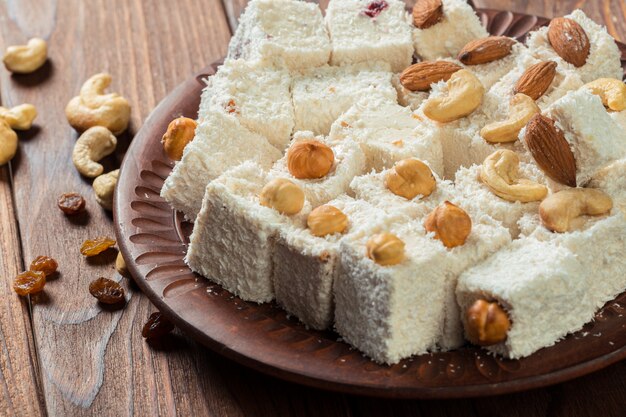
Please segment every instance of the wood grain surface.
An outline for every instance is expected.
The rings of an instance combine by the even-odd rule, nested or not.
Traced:
[[[0,415],[101,416],[154,415],[207,416],[533,416],[623,416],[626,399],[626,363],[622,362],[595,374],[543,390],[498,397],[456,401],[388,401],[335,394],[286,383],[246,369],[207,350],[177,332],[162,346],[151,346],[144,342],[139,331],[153,308],[131,282],[114,273],[115,250],[88,262],[77,251],[83,240],[100,235],[113,235],[111,216],[96,205],[89,182],[79,176],[71,164],[71,151],[77,135],[66,122],[62,109],[87,77],[104,70],[114,75],[112,89],[125,95],[133,105],[131,132],[122,137],[115,155],[106,159],[107,171],[117,167],[133,134],[154,107],[176,85],[223,54],[246,0],[8,0],[0,3],[0,50],[38,35],[49,41],[50,59],[44,68],[29,76],[13,76],[0,69],[0,93],[3,107],[29,102],[35,104],[40,112],[34,129],[20,134],[20,151],[10,166],[0,168]],[[626,3],[622,0],[475,0],[477,6],[511,10],[548,16],[562,15],[578,7],[606,26],[617,39],[626,40]],[[45,296],[21,301],[11,290],[12,277],[35,257],[44,253],[58,259],[61,273],[46,286]],[[127,291],[127,306],[117,310],[101,309],[87,291],[88,283],[101,275],[120,280]],[[88,215],[70,221],[54,207],[57,195],[75,190],[87,197]]]

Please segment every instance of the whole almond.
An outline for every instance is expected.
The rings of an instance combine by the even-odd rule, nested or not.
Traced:
[[[536,114],[529,122],[526,127],[525,140],[528,148],[539,167],[552,179],[560,183],[572,187],[576,187],[576,162],[572,151],[563,133],[555,124],[554,120],[540,114]]]
[[[400,76],[400,83],[407,89],[413,91],[429,91],[432,83],[436,83],[440,81],[448,81],[454,72],[461,70],[462,67],[454,63],[446,61],[425,61],[410,66],[404,70]]]
[[[413,8],[413,21],[415,26],[419,29],[426,29],[438,23],[444,17],[442,0],[417,0]]]
[[[586,62],[590,52],[590,41],[585,31],[578,23],[571,19],[565,18],[555,18],[550,22],[548,33],[548,38],[550,43],[559,56],[569,63],[577,67],[582,67]]]
[[[467,65],[475,65],[489,63],[503,58],[511,54],[512,46],[516,43],[515,39],[504,36],[490,36],[490,37],[474,40],[465,45],[458,55],[458,60]]]
[[[556,74],[557,63],[551,61],[544,62],[541,62],[530,67],[525,71],[516,84],[514,90],[514,94],[522,93],[530,97],[534,100],[539,99],[548,89],[552,83]]]

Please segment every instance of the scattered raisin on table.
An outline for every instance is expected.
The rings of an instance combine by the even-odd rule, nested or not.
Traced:
[[[44,272],[40,271],[27,271],[18,275],[15,279],[13,284],[13,288],[16,293],[21,296],[24,296],[37,293],[43,290],[46,283],[46,276]]]
[[[143,327],[142,332],[142,336],[147,339],[156,339],[161,337],[172,331],[174,328],[174,324],[172,323],[164,316],[160,312],[156,312],[151,314],[148,320]]]
[[[47,277],[52,275],[56,272],[58,267],[58,263],[53,258],[46,256],[39,256],[33,260],[30,265],[30,271],[39,271],[44,273]]]
[[[70,215],[75,215],[80,213],[85,210],[85,200],[80,194],[76,193],[66,193],[61,195],[58,199],[57,205],[65,214]]]
[[[80,250],[81,254],[87,257],[95,256],[103,252],[111,247],[115,245],[116,241],[112,239],[107,237],[101,236],[93,239],[84,241],[82,245]]]
[[[100,302],[106,304],[116,304],[125,300],[124,293],[124,289],[116,282],[107,278],[101,277],[91,282],[89,286],[89,293]]]

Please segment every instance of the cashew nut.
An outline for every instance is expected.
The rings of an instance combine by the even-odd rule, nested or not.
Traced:
[[[598,189],[584,188],[572,188],[563,190],[554,194],[547,198],[540,204],[539,211],[540,217],[542,222],[545,227],[554,232],[565,232],[571,230],[573,225],[574,220],[584,215],[590,215],[594,216],[606,214],[612,209],[613,205],[612,200],[609,195]]]
[[[605,106],[614,111],[621,111],[626,109],[626,84],[620,80],[609,78],[600,78],[585,85],[584,87],[589,89],[591,93],[599,96]]]
[[[485,159],[481,168],[480,174],[480,178],[494,194],[503,199],[509,201],[532,202],[544,199],[548,191],[544,185],[525,179],[519,179],[519,174],[518,170],[520,161],[518,155],[514,152],[510,150],[497,150]]]
[[[97,202],[104,208],[112,211],[113,197],[119,174],[119,168],[106,174],[101,175],[96,178],[93,183],[93,187]]]
[[[520,131],[536,113],[540,113],[540,109],[532,98],[522,93],[518,93],[511,98],[510,103],[509,118],[503,121],[492,123],[484,127],[481,131],[481,135],[487,142],[494,143],[500,143],[513,142],[517,140]]]
[[[448,88],[448,92],[446,96],[436,97],[429,98],[424,105],[423,111],[426,116],[431,119],[442,123],[454,121],[470,114],[479,107],[482,102],[484,91],[484,87],[476,76],[468,70],[463,69],[458,71],[453,74],[447,83]]]
[[[11,128],[8,123],[4,120],[0,118],[0,166],[1,166],[9,162],[15,155],[17,151],[18,144],[18,140],[17,135]]]
[[[27,130],[31,128],[33,122],[37,115],[37,109],[31,104],[22,104],[8,109],[4,107],[0,107],[0,117],[6,121],[12,129],[19,130]]]
[[[38,38],[34,38],[29,40],[26,45],[9,46],[3,58],[4,66],[11,72],[24,74],[33,72],[40,68],[45,62],[47,59],[47,44],[45,40]]]
[[[109,74],[101,73],[93,76],[84,83],[80,91],[80,95],[71,99],[65,110],[66,116],[70,125],[78,131],[81,132],[95,126],[102,126],[107,128],[115,135],[121,134],[128,126],[130,118],[130,104],[125,98],[116,93],[104,94],[105,89],[110,85],[112,79]]]
[[[103,127],[97,126],[87,130],[80,136],[75,145],[73,150],[72,157],[73,162],[78,171],[84,176],[91,178],[95,178],[102,174],[104,169],[102,165],[97,162],[114,151],[117,144],[117,139],[109,130]]]

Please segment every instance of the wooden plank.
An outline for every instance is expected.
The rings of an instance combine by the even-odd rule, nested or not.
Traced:
[[[39,416],[45,413],[37,362],[36,352],[33,338],[27,301],[19,299],[12,289],[13,277],[23,269],[18,232],[14,210],[9,167],[0,167],[0,311],[0,415],[8,416],[12,415]]]

